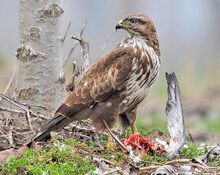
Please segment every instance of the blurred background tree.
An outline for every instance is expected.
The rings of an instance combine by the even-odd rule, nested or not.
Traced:
[[[61,0],[47,0],[43,1],[27,0],[19,0],[19,45],[16,56],[17,56],[19,68],[18,69],[15,93],[15,98],[20,101],[30,105],[32,109],[50,117],[62,101],[63,95],[62,79],[63,73],[63,64],[61,36],[61,30],[63,9],[61,7]]]

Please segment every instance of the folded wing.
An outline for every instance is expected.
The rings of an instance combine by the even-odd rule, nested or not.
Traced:
[[[115,94],[124,88],[124,83],[128,77],[132,67],[132,58],[131,54],[132,52],[131,48],[118,48],[107,54],[102,57],[93,65],[91,67],[78,82],[73,92],[56,111],[53,118],[45,125],[42,127],[40,132],[35,136],[34,140],[37,141],[48,140],[51,131],[57,131],[61,129],[73,121],[77,121],[89,118],[93,111],[94,106],[100,103],[104,102],[111,99],[109,98],[116,98]],[[99,119],[102,120],[102,118]]]

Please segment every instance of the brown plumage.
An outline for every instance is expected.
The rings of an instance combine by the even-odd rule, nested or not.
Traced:
[[[128,16],[117,24],[116,29],[126,29],[130,35],[119,44],[117,48],[101,57],[97,62],[88,69],[77,84],[73,92],[56,111],[53,118],[48,122],[34,138],[35,141],[48,140],[51,131],[58,131],[73,121],[77,121],[91,118],[95,127],[98,129],[105,129],[103,122],[103,118],[111,128],[117,120],[119,120],[123,128],[133,125],[136,118],[136,110],[138,105],[146,96],[158,73],[160,62],[159,56],[160,56],[159,44],[156,33],[156,30],[151,20],[143,14],[134,14]]]

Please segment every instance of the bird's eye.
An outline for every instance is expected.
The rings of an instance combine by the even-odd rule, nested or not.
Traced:
[[[130,18],[130,22],[133,24],[135,24],[139,21],[138,20],[133,18],[131,20]]]

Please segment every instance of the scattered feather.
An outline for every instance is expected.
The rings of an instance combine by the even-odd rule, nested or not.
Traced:
[[[166,107],[166,111],[168,123],[168,125],[167,125],[170,137],[169,143],[167,149],[166,149],[168,158],[169,157],[174,157],[180,150],[183,146],[185,142],[185,133],[184,120],[182,106],[180,94],[180,92],[177,80],[175,73],[171,73],[171,74],[166,73],[166,77],[168,85],[168,99]]]
[[[153,173],[151,174],[153,175],[178,175],[178,172],[176,168],[170,165],[164,165],[160,167]]]

